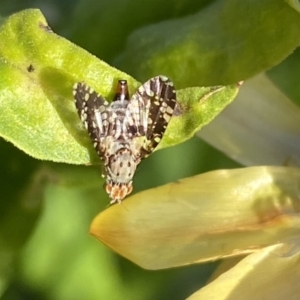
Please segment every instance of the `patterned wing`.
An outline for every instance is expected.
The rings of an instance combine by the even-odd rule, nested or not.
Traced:
[[[129,102],[126,109],[125,113],[124,126],[124,132],[126,132],[126,137],[131,139],[137,137],[141,136],[145,136],[147,131],[147,119],[149,111],[150,105],[150,96],[145,93],[143,86],[141,86],[132,97]]]
[[[128,125],[135,128],[136,136],[145,135],[145,140],[142,151],[142,155],[145,157],[149,155],[156,147],[159,143],[173,114],[176,103],[176,92],[172,82],[166,76],[157,76],[144,83],[136,92],[131,99],[127,108],[127,112],[132,114],[130,119],[132,123]]]
[[[104,138],[108,135],[109,129],[109,121],[108,121],[110,114],[109,108],[109,104],[102,96],[98,94],[91,88],[84,83],[79,82],[74,85],[73,89],[73,93],[75,100],[76,107],[78,112],[79,116],[84,124],[93,142],[93,144],[99,155],[102,157],[101,144]]]

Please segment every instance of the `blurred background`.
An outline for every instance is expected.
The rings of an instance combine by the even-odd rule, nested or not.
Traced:
[[[135,299],[139,300],[158,299],[184,299],[204,285],[213,272],[218,263],[211,263],[189,266],[170,270],[150,271],[144,270],[116,254],[89,235],[89,227],[92,220],[99,212],[107,207],[109,200],[102,187],[103,181],[100,175],[100,166],[76,166],[38,161],[28,156],[1,138],[0,143],[1,194],[0,203],[0,295],[4,300],[33,299]],[[54,32],[66,38],[110,64],[117,67],[118,57],[125,47],[127,38],[137,28],[161,21],[188,15],[214,1],[207,0],[197,1],[187,0],[175,2],[152,0],[151,13],[142,1],[108,0],[50,0],[23,1],[0,0],[0,15],[4,17],[27,8],[40,8]],[[156,152],[141,164],[135,177],[135,192],[164,184],[179,179],[215,169],[239,168],[238,164],[207,144],[197,136],[182,144]]]

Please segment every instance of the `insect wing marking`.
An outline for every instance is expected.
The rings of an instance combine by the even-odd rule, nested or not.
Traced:
[[[137,166],[142,159],[150,154],[159,143],[165,131],[173,113],[176,103],[176,96],[175,89],[172,82],[166,77],[162,76],[157,76],[144,83],[129,100],[127,82],[121,79],[118,84],[116,96],[111,104],[84,83],[75,83],[73,92],[78,113],[88,131],[90,136],[99,155],[104,161],[104,171],[103,175],[107,177],[106,182],[106,190],[112,200],[111,203],[119,202],[132,191],[132,179]]]
[[[78,83],[74,85],[73,93],[74,93],[75,102],[78,113],[82,121],[87,129],[90,136],[94,143],[98,144],[93,146],[98,150],[99,145],[107,135],[109,131],[109,124],[108,120],[110,115],[109,104],[102,96],[98,94],[90,87],[83,83]]]
[[[133,137],[145,136],[147,131],[147,116],[149,112],[150,104],[150,100],[148,96],[144,94],[144,89],[142,85],[132,97],[127,107],[126,114],[126,119],[124,123],[126,129],[131,135]]]
[[[162,138],[163,135],[172,116],[176,103],[176,92],[172,82],[167,77],[161,76],[157,76],[144,83],[133,96],[128,106],[130,111],[132,112],[133,119],[135,119],[137,124],[135,126],[142,129],[141,135],[145,135],[145,141],[143,146],[142,155],[147,156],[156,148]]]

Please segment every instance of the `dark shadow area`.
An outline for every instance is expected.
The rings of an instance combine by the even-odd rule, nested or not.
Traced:
[[[72,135],[77,142],[84,147],[88,149],[88,151],[91,162],[95,163],[99,163],[99,159],[92,145],[92,143],[86,131],[81,122],[76,110],[72,92],[73,90],[73,86],[77,80],[60,70],[51,67],[47,67],[42,69],[39,74],[39,78],[40,84],[45,94],[53,106],[70,135]]]

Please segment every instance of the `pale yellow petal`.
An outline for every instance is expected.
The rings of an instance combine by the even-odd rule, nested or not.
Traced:
[[[251,167],[242,169],[214,171],[182,180],[136,194],[128,198],[120,205],[115,205],[100,213],[94,220],[91,226],[91,233],[105,244],[120,254],[144,268],[151,269],[168,268],[226,257],[249,253],[266,246],[290,239],[300,235],[300,205],[299,201],[300,193],[300,170],[295,168],[281,167]]]
[[[189,297],[188,300],[251,300],[255,299],[264,300],[296,300],[300,299],[300,287],[299,283],[300,277],[300,250],[298,245],[290,246],[281,244],[270,246],[248,256],[242,260],[234,267],[220,276],[214,281],[209,284]]]
[[[197,135],[238,162],[246,166],[257,165],[281,165],[286,164],[292,161],[300,162],[300,108],[292,102],[264,75],[260,75],[245,82],[241,88],[239,93],[235,100],[228,106],[208,125],[203,128]]]

